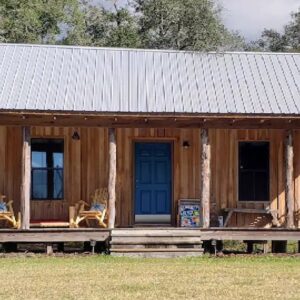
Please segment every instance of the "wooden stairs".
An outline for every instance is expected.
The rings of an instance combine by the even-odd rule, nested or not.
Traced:
[[[194,230],[181,229],[159,228],[154,229],[150,228],[132,228],[128,229],[115,229],[111,231],[110,251],[111,255],[116,256],[147,257],[176,257],[197,256],[201,256],[203,253],[202,242],[198,232]]]

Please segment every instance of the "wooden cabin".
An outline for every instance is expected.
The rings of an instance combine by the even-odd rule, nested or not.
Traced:
[[[69,222],[69,208],[81,200],[89,202],[91,194],[98,188],[109,187],[109,227],[126,228],[139,225],[178,227],[178,200],[183,199],[198,199],[201,204],[201,226],[205,228],[223,226],[239,228],[300,228],[300,55],[271,53],[208,53],[131,49],[115,49],[80,47],[0,44],[0,192],[14,200],[14,210],[22,214],[22,229],[30,229],[30,225],[40,221],[52,221]]]

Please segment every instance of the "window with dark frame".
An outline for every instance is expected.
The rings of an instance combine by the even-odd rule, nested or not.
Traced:
[[[269,142],[239,142],[239,201],[269,201]]]
[[[63,139],[39,139],[35,138],[31,140],[31,196],[33,200],[44,200],[42,199],[56,200],[63,199],[64,193],[64,143]]]

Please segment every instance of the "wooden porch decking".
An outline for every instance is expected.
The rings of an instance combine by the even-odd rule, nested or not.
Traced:
[[[73,229],[67,228],[51,228],[43,229],[31,228],[33,229],[22,230],[4,229],[0,229],[0,243],[5,243],[9,242],[14,243],[38,243],[73,242],[77,242],[98,241],[96,242],[106,241],[110,236],[110,230],[106,229],[88,228]]]
[[[274,228],[270,229],[258,228],[225,228],[193,229],[170,227],[161,227],[159,228],[118,228],[114,229],[82,228],[77,229],[63,228],[62,229],[52,228],[40,229],[34,228],[26,230],[4,229],[0,229],[0,243],[12,242],[19,243],[29,243],[74,242],[97,241],[105,241],[109,239],[113,236],[124,237],[138,237],[147,239],[153,237],[168,238],[184,236],[197,237],[203,241],[215,239],[216,240],[233,240],[278,241],[300,241],[300,229],[294,229]]]

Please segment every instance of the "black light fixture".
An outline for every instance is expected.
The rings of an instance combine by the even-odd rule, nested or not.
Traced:
[[[182,143],[183,148],[187,149],[191,146],[190,145],[188,141],[183,141],[183,145]]]
[[[72,136],[72,139],[75,140],[80,140],[80,136],[78,132],[76,131],[75,130]]]

